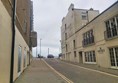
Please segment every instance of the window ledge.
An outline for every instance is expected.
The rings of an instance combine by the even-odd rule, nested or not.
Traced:
[[[85,47],[91,46],[96,44],[94,43],[90,43],[92,44],[84,45],[82,46]]]
[[[118,67],[114,67],[112,66],[109,68],[114,69],[118,69]]]
[[[96,62],[85,62],[85,64],[96,64]]]
[[[106,41],[112,40],[118,38],[118,35],[110,38],[106,38]]]

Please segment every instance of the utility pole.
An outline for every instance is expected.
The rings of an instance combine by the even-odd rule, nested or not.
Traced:
[[[40,37],[40,57],[41,55],[41,41],[42,39]]]
[[[36,50],[36,57],[38,57],[37,49],[38,47],[37,45]]]
[[[48,56],[49,54],[49,47],[48,49]]]

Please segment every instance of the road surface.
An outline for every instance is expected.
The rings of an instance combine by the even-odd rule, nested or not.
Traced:
[[[106,75],[108,74],[101,73],[94,71],[93,71],[79,67],[74,66],[66,63],[66,62],[61,61],[57,59],[45,59],[46,62],[57,71],[62,74],[69,79],[75,83],[118,83],[118,79],[117,75],[116,77],[111,75]]]

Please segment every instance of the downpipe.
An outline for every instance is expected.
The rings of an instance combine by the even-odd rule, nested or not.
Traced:
[[[15,31],[16,19],[16,15],[15,17],[16,13],[16,0],[12,0],[12,40],[11,53],[11,62],[10,75],[10,83],[13,83],[13,79],[14,71],[14,56],[15,42]]]

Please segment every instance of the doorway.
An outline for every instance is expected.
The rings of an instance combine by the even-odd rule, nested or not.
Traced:
[[[79,63],[83,63],[83,57],[82,53],[84,52],[80,51],[79,54]]]
[[[22,49],[20,45],[18,48],[18,77],[21,73],[21,63],[22,53]]]

